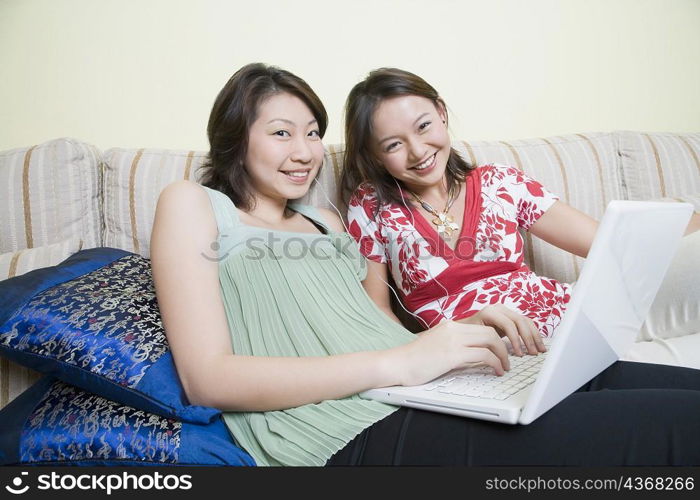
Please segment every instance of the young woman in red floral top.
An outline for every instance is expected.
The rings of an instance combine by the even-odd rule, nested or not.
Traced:
[[[491,164],[477,167],[467,164],[451,146],[446,105],[432,86],[416,75],[399,69],[384,68],[375,71],[353,88],[347,100],[345,165],[341,182],[342,195],[348,206],[349,230],[370,262],[367,278],[363,283],[369,295],[385,312],[398,321],[391,310],[389,290],[385,283],[390,272],[405,307],[428,329],[446,319],[488,324],[512,341],[518,353],[521,339],[531,354],[544,350],[541,336],[549,337],[559,323],[570,296],[570,285],[534,274],[523,261],[523,240],[518,230],[522,228],[552,244],[580,256],[586,256],[598,227],[595,220],[562,202],[539,183],[511,166]]]

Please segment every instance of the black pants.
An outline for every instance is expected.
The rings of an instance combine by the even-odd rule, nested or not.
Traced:
[[[329,460],[327,465],[570,465],[597,466],[634,465],[700,465],[700,370],[644,363],[617,362],[529,425],[508,425],[407,408],[403,408],[366,429]]]

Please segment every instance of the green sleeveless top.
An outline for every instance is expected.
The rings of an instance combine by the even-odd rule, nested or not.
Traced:
[[[365,260],[350,235],[331,231],[314,207],[291,202],[287,206],[323,228],[325,234],[285,232],[244,225],[239,220],[237,210],[231,200],[221,192],[206,188],[213,207],[219,232],[218,246],[220,286],[235,354],[262,356],[319,356],[390,348],[415,340],[413,334],[390,319],[371,301],[361,284],[367,272]],[[339,400],[330,400],[285,410],[261,412],[223,412],[224,420],[239,445],[251,454],[259,465],[324,465],[330,457],[364,429],[395,411],[398,407],[363,399],[355,395]]]

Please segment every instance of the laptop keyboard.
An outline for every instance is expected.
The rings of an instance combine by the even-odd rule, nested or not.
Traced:
[[[423,386],[423,390],[472,397],[477,397],[485,399],[503,400],[522,390],[534,382],[547,353],[540,353],[539,355],[509,356],[511,369],[500,377],[494,375],[493,370],[490,366],[468,368],[451,372]]]

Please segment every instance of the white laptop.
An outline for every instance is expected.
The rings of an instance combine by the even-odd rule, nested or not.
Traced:
[[[486,366],[453,371],[429,383],[410,387],[396,386],[369,390],[361,393],[362,397],[398,405],[511,424],[529,424],[624,355],[634,342],[677,248],[692,213],[692,204],[682,203],[611,201],[607,207],[579,278],[574,287],[565,313],[548,346],[548,352],[534,356],[510,356],[511,370],[499,378]]]

